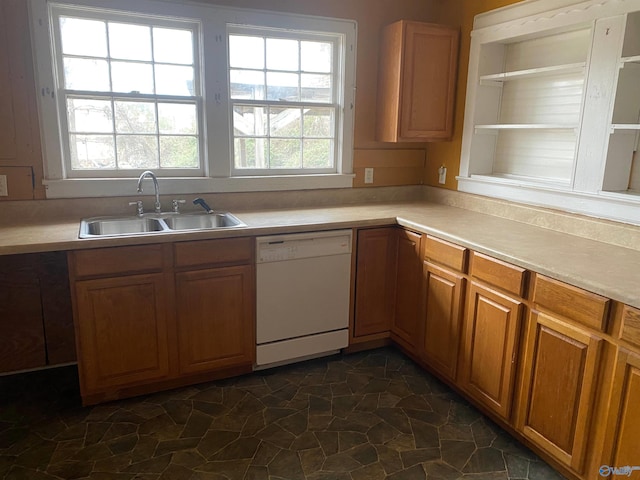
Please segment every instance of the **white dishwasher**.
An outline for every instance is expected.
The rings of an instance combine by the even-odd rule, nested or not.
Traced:
[[[258,237],[256,247],[257,301],[257,328],[256,332],[257,344],[256,364],[257,368],[334,352],[348,345],[349,306],[351,266],[352,234],[351,230],[331,231]]]

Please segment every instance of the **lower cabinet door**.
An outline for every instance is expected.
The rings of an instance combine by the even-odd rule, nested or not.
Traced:
[[[461,377],[462,386],[469,394],[486,407],[494,411],[506,420],[510,420],[516,369],[516,358],[522,318],[522,302],[481,285],[471,282],[468,295],[464,337],[463,358]]]
[[[254,298],[251,266],[234,266],[211,269],[176,273],[176,303],[180,372],[185,373],[198,373],[238,365],[253,363],[255,347]]]
[[[640,467],[640,363],[640,355],[632,353],[621,348],[618,353],[613,385],[612,398],[607,426],[604,457],[601,463],[607,467]],[[637,470],[618,473],[624,478],[640,479],[640,468]],[[603,477],[609,478],[606,472],[601,472]]]
[[[164,274],[158,273],[81,281],[75,282],[77,315],[76,322],[79,349],[78,355],[83,395],[93,392],[103,392],[115,387],[142,384],[169,376],[168,324],[170,308],[166,300]]]
[[[465,281],[462,274],[444,269],[435,265],[425,262],[423,266],[424,283],[425,289],[424,331],[422,347],[422,356],[429,366],[451,380],[455,380],[461,333],[461,321],[463,309],[464,287]]]
[[[358,231],[357,247],[355,301],[354,336],[358,337],[370,335],[388,333],[390,328],[394,310],[396,267],[396,229],[392,227],[368,229]]]
[[[533,310],[530,315],[526,339],[526,350],[523,369],[521,399],[518,409],[516,427],[521,433],[578,473],[583,473],[591,419],[594,414],[594,403],[599,363],[603,342],[601,338],[585,330],[565,323],[547,314]]]
[[[393,338],[411,353],[416,354],[420,335],[420,306],[422,271],[422,261],[420,257],[421,247],[421,234],[398,229],[396,288],[395,307],[391,330]]]

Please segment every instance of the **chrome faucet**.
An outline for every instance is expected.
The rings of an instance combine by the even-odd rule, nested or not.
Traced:
[[[155,205],[154,205],[156,213],[161,213],[161,207],[159,195],[159,187],[157,179],[155,175],[152,171],[147,170],[142,173],[138,179],[137,190],[138,193],[143,193],[142,184],[143,179],[148,177],[152,179],[154,185],[155,193]]]

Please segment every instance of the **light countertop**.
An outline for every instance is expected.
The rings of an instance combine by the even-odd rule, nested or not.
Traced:
[[[242,228],[227,230],[156,233],[119,237],[92,239],[78,239],[80,218],[52,221],[48,223],[0,226],[0,255],[168,242],[253,235],[264,235],[355,227],[380,226],[397,224],[424,233],[428,233],[519,266],[613,299],[640,308],[640,251],[612,245],[468,210],[433,203],[412,202],[281,210],[249,211],[231,212],[249,226]]]

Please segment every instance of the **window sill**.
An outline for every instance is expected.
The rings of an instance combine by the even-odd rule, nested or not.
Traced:
[[[279,176],[259,177],[192,178],[158,177],[161,194],[191,194],[275,191],[344,188],[352,188],[354,174],[319,174],[317,175]],[[136,196],[137,178],[92,178],[83,179],[44,180],[47,198],[77,198],[131,196]],[[152,185],[147,185],[145,189],[149,189]]]

